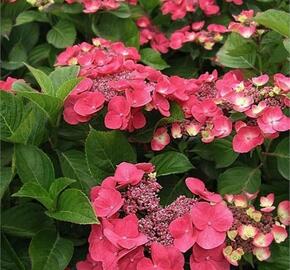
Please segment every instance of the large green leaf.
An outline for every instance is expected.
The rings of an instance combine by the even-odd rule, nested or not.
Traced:
[[[261,183],[261,172],[259,167],[255,168],[248,167],[236,167],[227,169],[224,173],[220,174],[218,180],[218,190],[222,195],[227,194],[237,194],[246,191],[244,192],[254,193],[259,190]]]
[[[26,50],[22,44],[20,43],[16,43],[11,50],[8,56],[8,60],[6,61],[2,61],[2,68],[9,70],[15,70],[23,66],[25,61],[27,60],[27,54]]]
[[[222,47],[217,54],[217,58],[219,62],[223,65],[227,67],[236,68],[252,68],[255,66],[256,56],[256,48],[254,43],[250,40],[242,37],[236,33],[231,33],[228,37],[225,43]]]
[[[8,209],[2,213],[2,217],[1,228],[5,233],[15,236],[22,237],[32,237],[38,232],[46,228],[52,228],[53,224],[52,220],[44,213],[44,209],[38,204],[34,203],[25,203]]]
[[[259,13],[255,16],[254,20],[260,24],[277,32],[286,37],[290,36],[289,30],[290,26],[290,14],[287,12],[279,10],[270,9],[263,12]]]
[[[28,92],[22,91],[17,93],[19,94],[17,95],[25,97],[28,99],[40,108],[46,115],[50,120],[53,125],[56,121],[61,108],[63,103],[61,99],[48,95],[36,92]]]
[[[16,19],[16,24],[14,25],[19,25],[29,23],[34,21],[41,22],[49,22],[47,15],[45,12],[40,12],[32,10],[28,10],[19,14]]]
[[[13,197],[24,197],[31,198],[37,200],[41,203],[48,209],[52,209],[53,207],[53,201],[50,197],[49,193],[39,184],[34,182],[26,182],[28,183],[24,183],[24,184],[19,191],[13,194]]]
[[[77,189],[70,189],[66,189],[66,190],[62,192],[58,199],[56,211],[45,212],[52,218],[59,220],[79,224],[95,224],[99,223],[99,222],[89,200],[84,193]]]
[[[127,4],[123,4],[123,2],[118,9],[112,10],[108,12],[112,14],[113,14],[118,17],[121,18],[129,18],[131,16],[131,12],[129,6]]]
[[[11,142],[18,143],[29,144],[33,144],[37,145],[43,142],[47,132],[46,127],[47,122],[47,118],[43,111],[41,110],[33,104],[28,104],[25,109],[25,112],[23,112],[23,119],[19,126],[15,131],[7,140]]]
[[[14,134],[14,133],[17,129],[21,123],[23,115],[23,109],[24,111],[22,99],[10,93],[5,92],[0,90],[0,126],[1,138],[2,140],[9,137]]]
[[[52,73],[50,73],[49,77],[51,80],[53,84],[54,88],[57,94],[57,92],[58,88],[64,83],[69,80],[71,79],[75,79],[78,75],[80,68],[81,67],[77,66],[72,65],[74,66],[64,67],[59,67],[55,69]]]
[[[55,91],[54,88],[52,81],[44,72],[40,70],[35,68],[28,65],[26,65],[35,78],[41,88],[41,91],[46,94],[51,95],[53,95],[54,91]]]
[[[66,99],[66,98],[69,94],[77,85],[82,79],[83,78],[75,78],[66,81],[55,91],[57,91],[56,94],[57,98],[61,99],[62,101]]]
[[[157,176],[167,175],[181,173],[187,172],[193,168],[193,166],[189,160],[184,154],[177,152],[169,151],[171,152],[166,152],[158,155],[154,157],[149,161],[154,164],[156,167]]]
[[[20,259],[18,255],[14,249],[16,247],[12,247],[11,243],[10,243],[7,238],[3,233],[1,236],[1,269],[4,270],[25,270],[25,266],[24,265]]]
[[[98,183],[91,175],[86,161],[86,157],[84,153],[80,151],[74,150],[68,150],[70,151],[62,152],[58,154],[62,171],[63,175],[70,178],[77,179],[83,191],[88,192],[90,188]]]
[[[279,173],[285,178],[289,180],[290,180],[290,165],[289,167],[290,161],[290,155],[289,150],[290,152],[289,138],[287,137],[288,138],[284,138],[277,146],[274,153],[277,158],[277,164]]]
[[[3,196],[9,185],[13,178],[12,168],[10,167],[1,167],[0,170],[0,180],[1,178],[0,185],[0,198],[1,200]],[[5,154],[4,152],[3,154]]]
[[[159,53],[154,50],[150,48],[145,48],[140,51],[141,57],[141,62],[145,63],[147,65],[151,66],[156,69],[161,70],[162,70],[169,67],[169,66],[161,56],[160,53]]]
[[[33,182],[37,183],[45,189],[48,190],[51,184],[54,179],[54,169],[52,163],[48,157],[43,151],[36,147],[31,145],[15,145],[15,152],[16,164],[17,172],[21,179],[23,183]]]
[[[60,237],[58,233],[52,230],[42,230],[34,236],[30,244],[29,249],[29,254],[31,259],[32,265],[31,270],[63,270],[68,264],[73,254],[73,243],[69,240]]]
[[[131,162],[136,162],[136,154],[124,135],[122,133],[114,131],[108,132],[97,131],[92,129],[88,136],[85,144],[86,156],[89,168],[91,173],[99,182],[108,176],[114,174],[115,169],[118,164],[124,161]]]
[[[56,202],[59,195],[63,190],[76,181],[76,180],[64,177],[62,177],[54,180],[54,181],[51,185],[49,190],[49,194],[52,199]]]
[[[57,24],[53,26],[53,27],[47,34],[47,42],[53,45],[54,47],[59,48],[65,48],[72,45],[74,42],[76,38],[76,30],[74,26],[70,21],[66,20],[60,20]]]
[[[134,21],[130,18],[119,18],[109,13],[104,13],[99,16],[97,22],[93,22],[93,30],[95,34],[107,39],[114,41],[122,41],[128,46],[132,46],[139,47],[139,32],[137,27]]]
[[[48,59],[52,46],[49,44],[45,43],[35,46],[30,52],[29,50],[28,59],[28,63],[33,66],[36,66]]]

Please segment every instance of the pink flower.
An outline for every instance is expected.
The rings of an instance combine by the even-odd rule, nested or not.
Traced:
[[[82,116],[89,116],[93,114],[102,109],[105,100],[103,94],[99,92],[85,92],[80,94],[73,108],[76,113]]]
[[[12,77],[7,77],[6,80],[0,80],[0,91],[2,90],[8,92],[12,92],[12,87],[14,83],[18,81],[23,81]]]
[[[213,117],[221,114],[221,111],[214,102],[213,100],[203,100],[205,101],[198,102],[192,105],[191,112],[194,118],[201,123],[204,123],[208,117]]]
[[[89,252],[90,256],[94,261],[101,262],[105,265],[110,266],[115,264],[117,260],[117,258],[118,248],[116,247],[104,236],[103,231],[103,225],[93,225],[92,228],[88,241],[89,241]]]
[[[114,189],[109,188],[99,187],[99,188],[97,192],[96,197],[93,202],[93,206],[95,210],[98,217],[108,218],[115,214],[122,206],[124,202],[124,200],[121,196],[120,192]]]
[[[276,132],[279,131],[286,131],[290,129],[290,118],[286,117],[278,106],[274,107],[269,107],[264,110],[262,114],[257,120],[258,125],[263,132],[271,134]]]
[[[129,132],[131,132],[135,130],[135,129],[139,129],[143,128],[146,124],[146,119],[144,115],[140,109],[132,109],[131,114],[131,116],[128,123],[128,128]]]
[[[182,133],[181,128],[179,123],[173,123],[171,129],[171,134],[174,139],[179,138],[183,137],[182,136]]]
[[[151,146],[152,150],[157,151],[159,151],[166,147],[170,142],[170,137],[167,132],[167,129],[162,127],[157,129],[156,130],[154,134],[151,142]]]
[[[233,139],[233,148],[235,152],[240,153],[246,153],[250,151],[256,147],[262,144],[263,144],[264,140],[263,136],[259,128],[257,127],[251,126],[247,126],[239,129],[239,130]]]
[[[125,92],[126,92],[126,96],[127,100],[131,105],[131,106],[135,108],[144,106],[152,100],[149,87],[147,87],[144,81],[140,81],[136,80],[137,81],[132,81],[128,84],[131,86],[127,88]]]
[[[154,92],[153,95],[153,99],[152,103],[153,107],[159,110],[162,115],[167,117],[170,116],[170,106],[169,102],[165,97],[160,94],[156,92]]]
[[[215,0],[201,0],[200,2],[199,0],[199,5],[201,9],[205,14],[209,16],[209,15],[213,15],[219,13],[219,9],[220,10],[218,5],[216,4]]]
[[[170,48],[175,49],[175,50],[180,48],[182,47],[184,42],[186,38],[185,39],[185,34],[179,31],[177,31],[173,33],[170,38],[170,45],[169,43]]]
[[[264,101],[260,101],[258,104],[258,105],[253,104],[251,107],[251,108],[244,112],[248,117],[254,118],[258,118],[267,107],[267,103]]]
[[[126,128],[128,124],[129,120],[130,109],[130,105],[126,99],[124,97],[120,96],[116,96],[111,99],[111,100],[108,105],[108,111],[105,117],[105,124],[107,128],[114,129],[120,129],[122,130]]]
[[[116,247],[119,248],[130,249],[135,248],[144,244],[148,241],[146,236],[138,231],[138,220],[136,216],[132,214],[127,216],[122,219],[113,219],[105,225],[104,230],[104,234],[109,241]]]
[[[290,90],[290,78],[280,73],[278,73],[274,75],[274,80],[276,85],[284,91],[286,91],[286,92]]]
[[[144,173],[145,172],[141,169],[138,169],[136,165],[130,163],[124,162],[123,162],[118,165],[116,170],[114,176],[115,181],[121,185],[128,185],[128,184],[132,185],[136,185],[142,180]]]
[[[271,253],[269,247],[256,247],[253,249],[253,253],[259,261],[263,261],[268,259],[269,257],[270,259]]]
[[[257,233],[254,238],[253,241],[253,245],[256,247],[269,247],[271,244],[274,238],[272,233],[271,232],[266,234],[261,233]]]
[[[185,252],[192,247],[195,242],[197,237],[197,233],[193,226],[190,214],[187,214],[182,217],[176,219],[170,223],[169,230],[174,239],[174,246],[180,250],[181,252]]]
[[[215,248],[211,249],[204,249],[199,246],[196,243],[193,247],[193,251],[191,256],[190,259],[190,266],[191,270],[228,270],[230,269],[230,265],[224,257],[222,251],[225,245],[221,245]]]
[[[226,2],[231,2],[237,5],[242,5],[243,4],[243,0],[226,0]]]
[[[213,129],[213,134],[215,137],[222,138],[226,137],[231,134],[232,128],[232,123],[230,119],[228,117],[221,115],[222,116],[218,116],[213,119],[214,128]]]
[[[166,247],[156,242],[154,242],[151,246],[151,256],[152,260],[148,258],[144,258],[139,262],[137,266],[137,270],[183,270],[184,268],[184,258],[181,252],[174,247],[169,247],[171,246]]]
[[[278,217],[281,223],[287,226],[289,226],[290,222],[290,201],[283,201],[281,202],[280,202],[277,209]]]
[[[287,230],[283,226],[277,225],[276,224],[272,226],[271,232],[273,235],[274,239],[276,243],[280,243],[286,240],[288,236]]]
[[[135,270],[137,269],[137,265],[144,257],[144,248],[142,247],[138,247],[129,253],[125,254],[120,260],[119,258],[118,264],[119,270]]]
[[[275,206],[273,206],[274,200],[274,193],[271,193],[264,197],[265,196],[261,196],[260,199],[260,206],[262,207],[261,210],[263,212],[272,212],[275,208]]]
[[[269,80],[269,76],[266,74],[262,75],[261,75],[257,77],[254,77],[253,76],[252,81],[254,84],[254,85],[258,86],[262,86],[266,84]]]
[[[192,220],[198,232],[196,243],[201,247],[205,249],[212,249],[217,247],[223,243],[226,237],[226,231],[229,230],[232,225],[233,221],[233,216],[230,210],[226,206],[221,203],[212,205],[206,202],[199,202],[191,209],[191,214]]]
[[[103,270],[102,264],[101,262],[97,262],[91,259],[90,255],[88,255],[85,261],[79,261],[76,265],[76,269],[79,270]]]
[[[187,177],[185,181],[188,188],[193,194],[197,195],[203,199],[208,201],[218,203],[222,201],[222,197],[218,194],[211,192],[209,192],[206,188],[204,184],[200,179],[191,177]]]

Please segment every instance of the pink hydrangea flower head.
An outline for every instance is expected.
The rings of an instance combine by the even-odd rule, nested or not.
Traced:
[[[204,249],[199,246],[196,243],[193,247],[193,251],[191,256],[190,259],[190,264],[191,270],[199,269],[200,270],[228,270],[230,269],[230,265],[226,260],[223,255],[222,251],[225,245],[221,245],[215,248],[211,249]]]
[[[139,183],[142,179],[144,174],[144,171],[141,169],[137,169],[139,168],[135,165],[130,163],[124,162],[123,162],[118,165],[114,175],[114,178],[117,183],[121,185],[126,185],[130,184],[131,185],[135,185]]]
[[[279,203],[277,210],[278,217],[281,223],[287,226],[289,226],[290,222],[290,201],[283,201]]]
[[[176,219],[170,223],[169,230],[174,239],[174,246],[180,250],[181,252],[185,252],[191,248],[194,244],[196,242],[197,234],[197,233],[193,226],[190,214],[186,214],[186,215]]]
[[[204,13],[208,16],[217,14],[218,12],[219,14],[220,9],[218,5],[217,5],[215,0],[203,0],[199,1],[199,6]]]
[[[199,202],[192,208],[191,213],[192,220],[198,232],[196,243],[201,247],[205,249],[212,249],[217,247],[221,245],[224,241],[226,237],[226,231],[229,230],[232,225],[233,221],[233,216],[230,210],[226,206],[221,203],[213,205],[206,202]]]
[[[138,221],[137,216],[132,214],[127,216],[122,219],[113,219],[105,225],[104,230],[104,234],[109,241],[117,248],[131,249],[135,248],[144,244],[148,241],[146,236],[138,231]]]
[[[222,201],[222,197],[218,194],[211,192],[210,192],[206,189],[205,185],[200,179],[191,177],[187,177],[185,181],[188,188],[192,193],[200,197],[205,200],[209,201],[210,202],[218,203]]]
[[[221,115],[222,116],[218,116],[213,119],[214,128],[213,129],[213,133],[215,137],[222,138],[226,137],[230,135],[232,130],[232,122],[228,117]]]
[[[239,130],[233,139],[233,148],[235,152],[240,153],[246,153],[250,151],[264,142],[264,138],[259,128],[257,127],[251,126],[247,126],[239,129]]]
[[[151,146],[152,150],[157,151],[159,151],[165,148],[170,142],[170,136],[169,136],[166,128],[161,128],[163,127],[156,129],[155,133],[154,134],[151,142]]]
[[[93,260],[92,259],[88,254],[86,260],[80,261],[76,264],[76,269],[79,270],[103,270],[102,264],[101,262],[97,262]]]
[[[151,246],[151,256],[152,260],[148,258],[144,258],[139,262],[137,266],[137,270],[171,270],[183,270],[184,268],[184,258],[182,254],[179,250],[174,247],[166,247],[156,242],[154,242]]]

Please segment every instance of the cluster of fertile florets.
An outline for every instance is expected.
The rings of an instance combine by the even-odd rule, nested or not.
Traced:
[[[83,12],[88,13],[94,13],[100,10],[111,10],[118,9],[122,3],[128,3],[136,6],[137,0],[65,0],[68,4],[79,3],[81,3],[84,7],[84,8]]]
[[[189,263],[192,270],[201,269],[226,270],[230,269],[230,264],[236,265],[245,253],[252,253],[260,260],[267,260],[270,256],[269,246],[273,242],[280,243],[287,238],[287,232],[285,226],[289,225],[289,201],[284,201],[279,204],[276,218],[272,212],[276,209],[273,205],[274,195],[270,194],[260,199],[261,210],[254,209],[252,202],[257,194],[226,195],[225,200],[218,194],[207,191],[202,181],[196,178],[187,178],[185,182],[190,191],[195,195],[191,198],[182,195],[169,205],[165,207],[161,206],[158,194],[162,187],[157,183],[153,165],[149,163],[132,164],[124,162],[118,165],[114,175],[105,179],[100,186],[91,189],[91,198],[93,207],[101,223],[93,226],[89,238],[89,253],[86,260],[77,263],[77,270],[84,270],[95,269],[102,270],[106,269],[115,270],[147,270],[151,269],[184,270],[185,259],[190,255]]]
[[[231,134],[233,126],[236,134],[233,139],[233,148],[236,152],[245,153],[264,143],[265,138],[273,139],[279,136],[279,132],[290,130],[290,118],[283,114],[283,109],[289,106],[289,99],[287,95],[290,89],[290,79],[281,74],[274,75],[272,84],[267,84],[270,78],[266,75],[263,75],[249,79],[244,79],[241,71],[232,71],[227,73],[221,78],[218,79],[215,71],[213,74],[204,74],[194,81],[196,85],[196,89],[187,101],[180,103],[185,113],[185,120],[179,123],[173,123],[171,127],[171,134],[173,138],[180,138],[184,136],[195,136],[200,133],[201,139],[204,143],[210,143],[216,138],[223,138]],[[166,127],[160,127],[156,132],[153,138],[153,150],[156,142],[160,142],[155,150],[163,149],[171,140]],[[240,113],[244,120],[239,120],[233,123],[230,117],[233,113]]]

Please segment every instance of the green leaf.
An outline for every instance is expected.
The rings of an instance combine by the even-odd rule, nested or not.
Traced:
[[[5,18],[1,16],[0,20],[1,26],[1,30],[0,28],[1,34],[1,36],[3,36],[7,38],[8,38],[12,28],[12,20],[9,18]]]
[[[222,48],[218,51],[217,56],[219,62],[223,65],[227,67],[236,68],[253,68],[255,64],[256,58],[256,48],[254,43],[250,40],[242,37],[236,33],[231,33],[228,37],[225,43]]]
[[[63,103],[61,99],[48,95],[36,92],[27,92],[21,91],[17,93],[17,95],[25,97],[28,99],[40,108],[46,115],[49,119],[52,125],[55,125],[58,116],[61,108],[62,108]]]
[[[151,11],[160,4],[160,0],[139,0],[140,3],[145,9],[146,10],[150,12]]]
[[[1,200],[3,196],[9,185],[13,178],[12,168],[10,167],[1,167],[0,174],[0,180],[1,178],[0,185],[0,198]]]
[[[155,127],[164,126],[164,125],[172,123],[177,122],[184,120],[184,115],[183,111],[178,103],[174,102],[171,102],[170,107],[170,116],[168,117],[164,117],[158,121]]]
[[[25,65],[24,64],[24,63],[27,59],[27,54],[26,50],[22,44],[20,43],[16,43],[11,50],[8,57],[8,61],[3,61],[2,64],[2,68],[6,69],[7,70],[15,70]]]
[[[44,209],[38,204],[29,202],[10,208],[2,213],[2,217],[1,228],[5,233],[15,236],[20,237],[33,237],[36,233],[45,228],[52,228],[53,224],[52,220],[44,213]]]
[[[110,132],[106,132],[98,131],[92,129],[89,134],[86,140],[85,146],[86,156],[88,164],[89,169],[91,173],[96,179],[99,182],[109,175],[113,175],[117,165],[123,161],[132,162],[136,162],[136,154],[124,135],[122,133],[114,131]]]
[[[53,26],[53,27],[47,34],[47,42],[53,45],[54,47],[59,48],[65,48],[71,46],[75,42],[76,36],[76,30],[73,24],[70,22],[66,20],[60,20],[57,24]]]
[[[49,195],[49,194],[42,186],[37,183],[31,182],[27,182],[22,186],[20,190],[12,195],[14,197],[24,197],[31,198],[37,200],[41,203],[48,209],[52,209],[53,207],[53,202]]]
[[[23,115],[23,119],[21,123],[17,129],[15,131],[7,140],[14,143],[33,144],[37,145],[41,143],[44,139],[46,135],[46,127],[47,119],[44,113],[38,108],[34,105],[32,104],[28,104]],[[29,105],[33,105],[34,106],[29,106]]]
[[[279,10],[269,9],[264,12],[260,13],[259,13],[255,16],[254,20],[260,24],[277,32],[286,37],[290,36],[289,32],[290,22],[290,14],[284,11]]]
[[[54,88],[57,94],[59,88],[67,81],[71,79],[75,79],[78,76],[80,68],[81,67],[77,66],[72,65],[74,66],[64,67],[59,67],[55,69],[52,73],[50,73],[49,77],[51,80],[53,84]]]
[[[288,53],[290,54],[290,38],[288,38],[284,40],[283,43],[284,46]]]
[[[288,180],[290,180],[290,165],[289,167],[290,161],[290,157],[289,148],[290,150],[289,142],[289,138],[284,138],[277,146],[274,153],[277,158],[277,162],[278,170],[281,175]]]
[[[73,252],[73,243],[69,240],[60,237],[58,233],[52,230],[42,230],[34,236],[30,244],[29,249],[29,255],[31,259],[32,265],[31,270],[61,270],[65,269],[71,259]]]
[[[259,190],[261,183],[261,172],[259,167],[255,168],[248,167],[236,167],[227,169],[224,173],[220,174],[218,178],[218,190],[222,195],[227,194],[237,194],[246,191],[244,192],[254,193]]]
[[[1,269],[4,270],[25,270],[25,266],[24,265],[21,261],[18,255],[8,240],[4,234],[2,234],[1,237]]]
[[[4,91],[0,91],[0,130],[1,138],[2,140],[11,136],[17,129],[21,123],[23,116],[23,109],[24,111],[22,99],[10,93]]]
[[[154,157],[149,161],[154,164],[156,167],[157,176],[161,176],[186,172],[194,168],[193,167],[193,166],[189,160],[184,154],[177,152],[169,151],[171,152],[166,152],[158,155]]]
[[[60,193],[66,188],[73,183],[77,181],[76,180],[64,177],[60,177],[62,178],[55,179],[53,183],[52,183],[50,187],[49,192],[50,197],[54,200],[56,200]]]
[[[78,84],[82,79],[83,78],[73,78],[75,79],[71,79],[63,83],[57,90],[56,94],[57,98],[58,98],[64,101],[69,94]]]
[[[213,158],[216,163],[216,168],[224,168],[229,166],[238,158],[239,154],[233,151],[232,147],[232,143],[230,141],[223,139],[218,139],[220,140],[215,140],[212,144],[213,154]]]
[[[67,189],[62,192],[58,199],[56,211],[52,212],[46,212],[48,216],[58,220],[79,224],[95,224],[99,223],[99,222],[89,200],[84,193],[77,189]]]
[[[97,20],[93,21],[93,30],[95,34],[104,38],[114,41],[122,41],[128,46],[133,46],[139,48],[139,32],[137,27],[134,21],[130,18],[119,18],[109,13],[105,13],[100,15]]]
[[[54,169],[52,163],[46,154],[41,150],[35,146],[29,145],[22,145],[18,144],[20,145],[15,145],[15,152],[16,164],[17,172],[21,179],[23,183],[33,182],[38,184],[44,188],[44,189],[48,190],[51,184],[54,179]]]
[[[32,10],[28,10],[19,14],[16,19],[16,26],[19,25],[29,23],[34,21],[41,22],[49,22],[49,20],[46,13],[44,12],[40,12]]]
[[[33,89],[30,85],[22,81],[17,81],[13,83],[12,88],[15,92],[35,92],[38,90]]]
[[[29,52],[28,59],[29,64],[33,65],[34,66],[38,65],[48,59],[52,47],[50,44],[44,43],[39,45],[38,45],[35,47]]]
[[[84,153],[80,151],[74,150],[69,150],[69,151],[58,153],[59,158],[62,172],[64,176],[74,179],[77,179],[83,191],[87,193],[91,187],[99,183],[92,177],[88,168],[88,165],[86,161],[86,157]]]
[[[160,70],[162,70],[169,67],[169,65],[162,59],[161,54],[150,48],[146,48],[141,50],[140,49],[141,58],[141,62],[154,68]]]
[[[55,90],[51,79],[42,71],[38,69],[32,67],[28,65],[26,65],[27,67],[33,75],[36,80],[41,88],[41,91],[44,92],[44,93],[52,96]]]
[[[112,10],[108,12],[120,18],[129,18],[131,16],[131,12],[129,6],[126,4],[122,3],[118,9]]]

